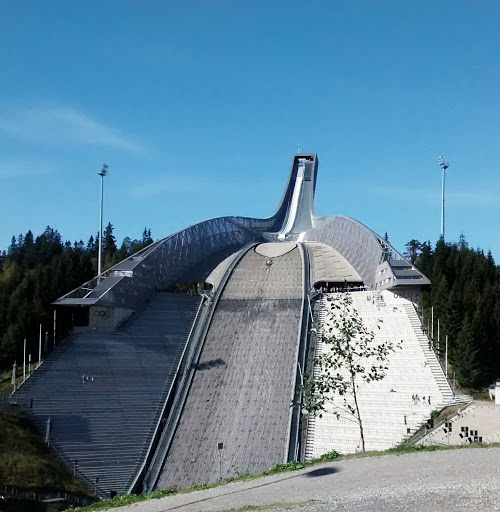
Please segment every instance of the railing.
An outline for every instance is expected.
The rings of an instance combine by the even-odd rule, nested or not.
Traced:
[[[301,418],[303,377],[304,375],[308,342],[310,311],[310,301],[308,291],[310,287],[309,278],[309,260],[307,250],[304,244],[300,244],[303,274],[302,313],[302,317],[299,328],[298,339],[297,367],[295,379],[295,384],[292,399],[293,406],[291,409],[289,426],[288,461],[299,460],[299,453],[301,437]]]
[[[407,443],[410,445],[414,445],[416,444],[425,437],[435,431],[439,428],[445,423],[459,415],[458,410],[449,414],[444,418],[437,423],[433,425],[431,429],[424,431],[412,440]],[[467,395],[459,395],[466,398],[471,399],[463,402],[457,402],[450,405],[458,405],[464,403],[466,404],[459,414],[462,414],[467,407],[473,402],[472,397],[468,397]]]
[[[152,458],[147,471],[143,480],[143,487],[142,492],[151,492],[155,486],[168,453],[187,398],[195,370],[195,366],[200,356],[219,298],[227,283],[235,267],[249,250],[257,244],[252,243],[245,246],[239,253],[227,269],[219,285],[215,291],[210,307],[205,311],[205,316],[200,323],[200,330],[197,335],[189,345],[194,345],[190,347],[184,362],[184,371],[179,373],[181,377],[177,389],[166,423],[157,445],[156,450]]]
[[[159,416],[150,444],[145,455],[143,463],[134,480],[130,486],[127,492],[130,493],[134,492],[139,484],[145,476],[147,466],[151,461],[154,455],[153,451],[157,446],[160,441],[161,432],[160,431],[162,421],[166,414],[166,411],[172,407],[173,399],[179,383],[180,376],[186,369],[186,356],[191,340],[194,329],[198,321],[205,301],[208,297],[203,295],[195,315],[178,364],[169,390],[167,396],[164,401],[161,413]]]
[[[88,506],[98,500],[94,498],[80,495],[75,493],[50,491],[24,489],[11,486],[0,486],[0,495],[20,499],[41,502],[54,502],[58,501],[68,503],[72,505],[83,506]]]
[[[416,305],[412,302],[412,308],[415,313],[417,318],[419,321],[422,333],[426,338],[428,342],[429,347],[435,355],[438,362],[440,366],[444,376],[454,396],[456,393],[451,381],[448,377],[447,373],[448,373],[444,363],[441,358],[433,341],[429,336],[429,334],[425,328],[423,323],[423,319],[419,313]]]

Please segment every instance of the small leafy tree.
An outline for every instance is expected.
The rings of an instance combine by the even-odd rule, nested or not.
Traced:
[[[365,443],[362,418],[359,406],[359,391],[364,384],[384,379],[386,375],[388,356],[400,345],[387,341],[380,343],[375,339],[375,332],[365,326],[357,310],[352,307],[352,297],[348,294],[341,294],[333,300],[331,313],[327,313],[327,326],[320,340],[326,349],[314,359],[315,369],[315,376],[310,376],[305,379],[303,387],[303,407],[310,413],[322,417],[322,413],[326,411],[328,402],[333,403],[335,395],[342,397],[343,406],[334,405],[334,412],[339,420],[342,412],[348,414],[359,426],[362,450],[365,451]],[[380,330],[381,319],[376,326]]]

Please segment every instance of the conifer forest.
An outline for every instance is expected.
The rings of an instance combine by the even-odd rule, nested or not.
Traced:
[[[448,335],[448,360],[450,381],[455,375],[458,386],[468,389],[480,389],[493,383],[500,375],[500,267],[496,266],[491,251],[486,254],[480,249],[471,249],[462,234],[458,243],[445,243],[441,238],[433,248],[429,241],[422,243],[414,239],[407,243],[405,257],[417,266],[431,281],[431,286],[420,295],[419,308],[423,316],[424,327],[430,325],[433,307],[434,319],[434,344],[437,339],[437,320],[439,319],[440,340],[439,351],[441,358],[445,357],[445,340]]]
[[[463,235],[457,243],[446,243],[441,239],[433,246],[430,241],[422,242],[412,240],[406,244],[405,257],[414,264],[430,279],[432,284],[422,292],[419,305],[425,327],[430,324],[432,308],[435,322],[434,339],[438,318],[440,326],[440,355],[444,359],[445,344],[443,340],[448,336],[449,377],[455,377],[458,386],[469,389],[481,389],[500,377],[500,267],[496,265],[491,253],[485,255],[482,250],[470,248]],[[48,226],[43,233],[35,237],[31,231],[13,238],[7,251],[0,253],[0,370],[7,370],[15,362],[23,362],[23,339],[27,339],[27,351],[37,359],[40,324],[50,344],[52,340],[52,302],[95,276],[97,272],[98,236],[90,236],[88,241],[64,242],[58,231]],[[152,243],[151,231],[145,228],[141,239],[125,238],[118,249],[113,232],[113,225],[109,223],[103,233],[103,266],[104,270]]]
[[[27,353],[32,354],[35,362],[38,358],[38,349],[40,325],[49,345],[52,345],[53,338],[51,302],[96,276],[97,272],[98,246],[98,235],[90,237],[86,245],[82,240],[73,242],[63,241],[59,232],[48,226],[44,232],[36,237],[29,230],[25,235],[13,236],[8,250],[0,253],[0,370],[5,370],[15,362],[23,364],[24,338],[27,343]],[[102,245],[103,251],[103,271],[134,253],[152,243],[151,230],[145,228],[141,240],[126,237],[118,249],[111,224],[110,222],[103,231]]]

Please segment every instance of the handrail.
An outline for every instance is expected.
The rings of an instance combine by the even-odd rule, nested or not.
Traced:
[[[197,322],[205,300],[205,294],[201,298],[195,317],[193,321],[180,358],[173,379],[166,397],[163,401],[163,405],[153,435],[142,464],[127,492],[129,494],[133,492],[136,488],[140,479],[144,476],[145,469],[147,464],[151,458],[151,452],[154,446],[158,444],[159,439],[157,439],[162,419],[164,418],[167,406],[171,398],[172,392],[177,387],[177,383],[181,369],[185,362],[186,353],[189,345],[194,328]]]
[[[436,345],[435,345],[433,340],[429,337],[429,333],[425,330],[425,326],[423,323],[423,318],[421,318],[416,305],[412,302],[413,309],[416,314],[417,318],[419,321],[422,331],[426,338],[431,348],[431,350],[435,355],[438,362],[445,378],[454,396],[456,395],[455,389],[453,387],[451,381],[447,376],[447,372],[437,350],[435,350]]]
[[[53,500],[63,501],[73,505],[84,506],[90,505],[96,501],[96,499],[73,492],[63,491],[51,491],[40,489],[32,489],[17,487],[9,485],[0,485],[0,494],[16,498],[36,501]]]
[[[430,429],[426,433],[425,431],[415,438],[408,442],[409,445],[414,445],[428,435],[434,432],[446,422],[449,421],[458,415],[458,411],[454,411],[456,412],[451,413],[441,420]],[[470,406],[473,401],[472,397],[469,397],[471,401],[463,402],[457,402],[457,406],[460,403],[465,403],[465,405],[459,414],[462,414],[466,408]],[[466,396],[468,395],[464,395],[464,397]]]
[[[293,387],[292,404],[290,415],[288,434],[288,461],[297,460],[299,456],[302,394],[303,377],[305,369],[305,362],[307,350],[307,342],[309,326],[310,310],[309,294],[308,291],[310,286],[309,279],[309,256],[306,248],[304,244],[298,243],[301,256],[303,271],[302,308],[302,317],[299,328],[298,336],[297,359],[297,366],[295,374],[295,382]],[[295,432],[290,431],[295,427]]]

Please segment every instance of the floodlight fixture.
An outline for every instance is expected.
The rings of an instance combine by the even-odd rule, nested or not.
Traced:
[[[449,164],[444,162],[444,160],[442,156],[439,156],[438,158],[439,166],[444,170],[448,168],[449,166]]]
[[[107,175],[109,167],[110,166],[105,163],[102,164],[101,172],[97,173],[99,175],[103,178],[104,177]]]

